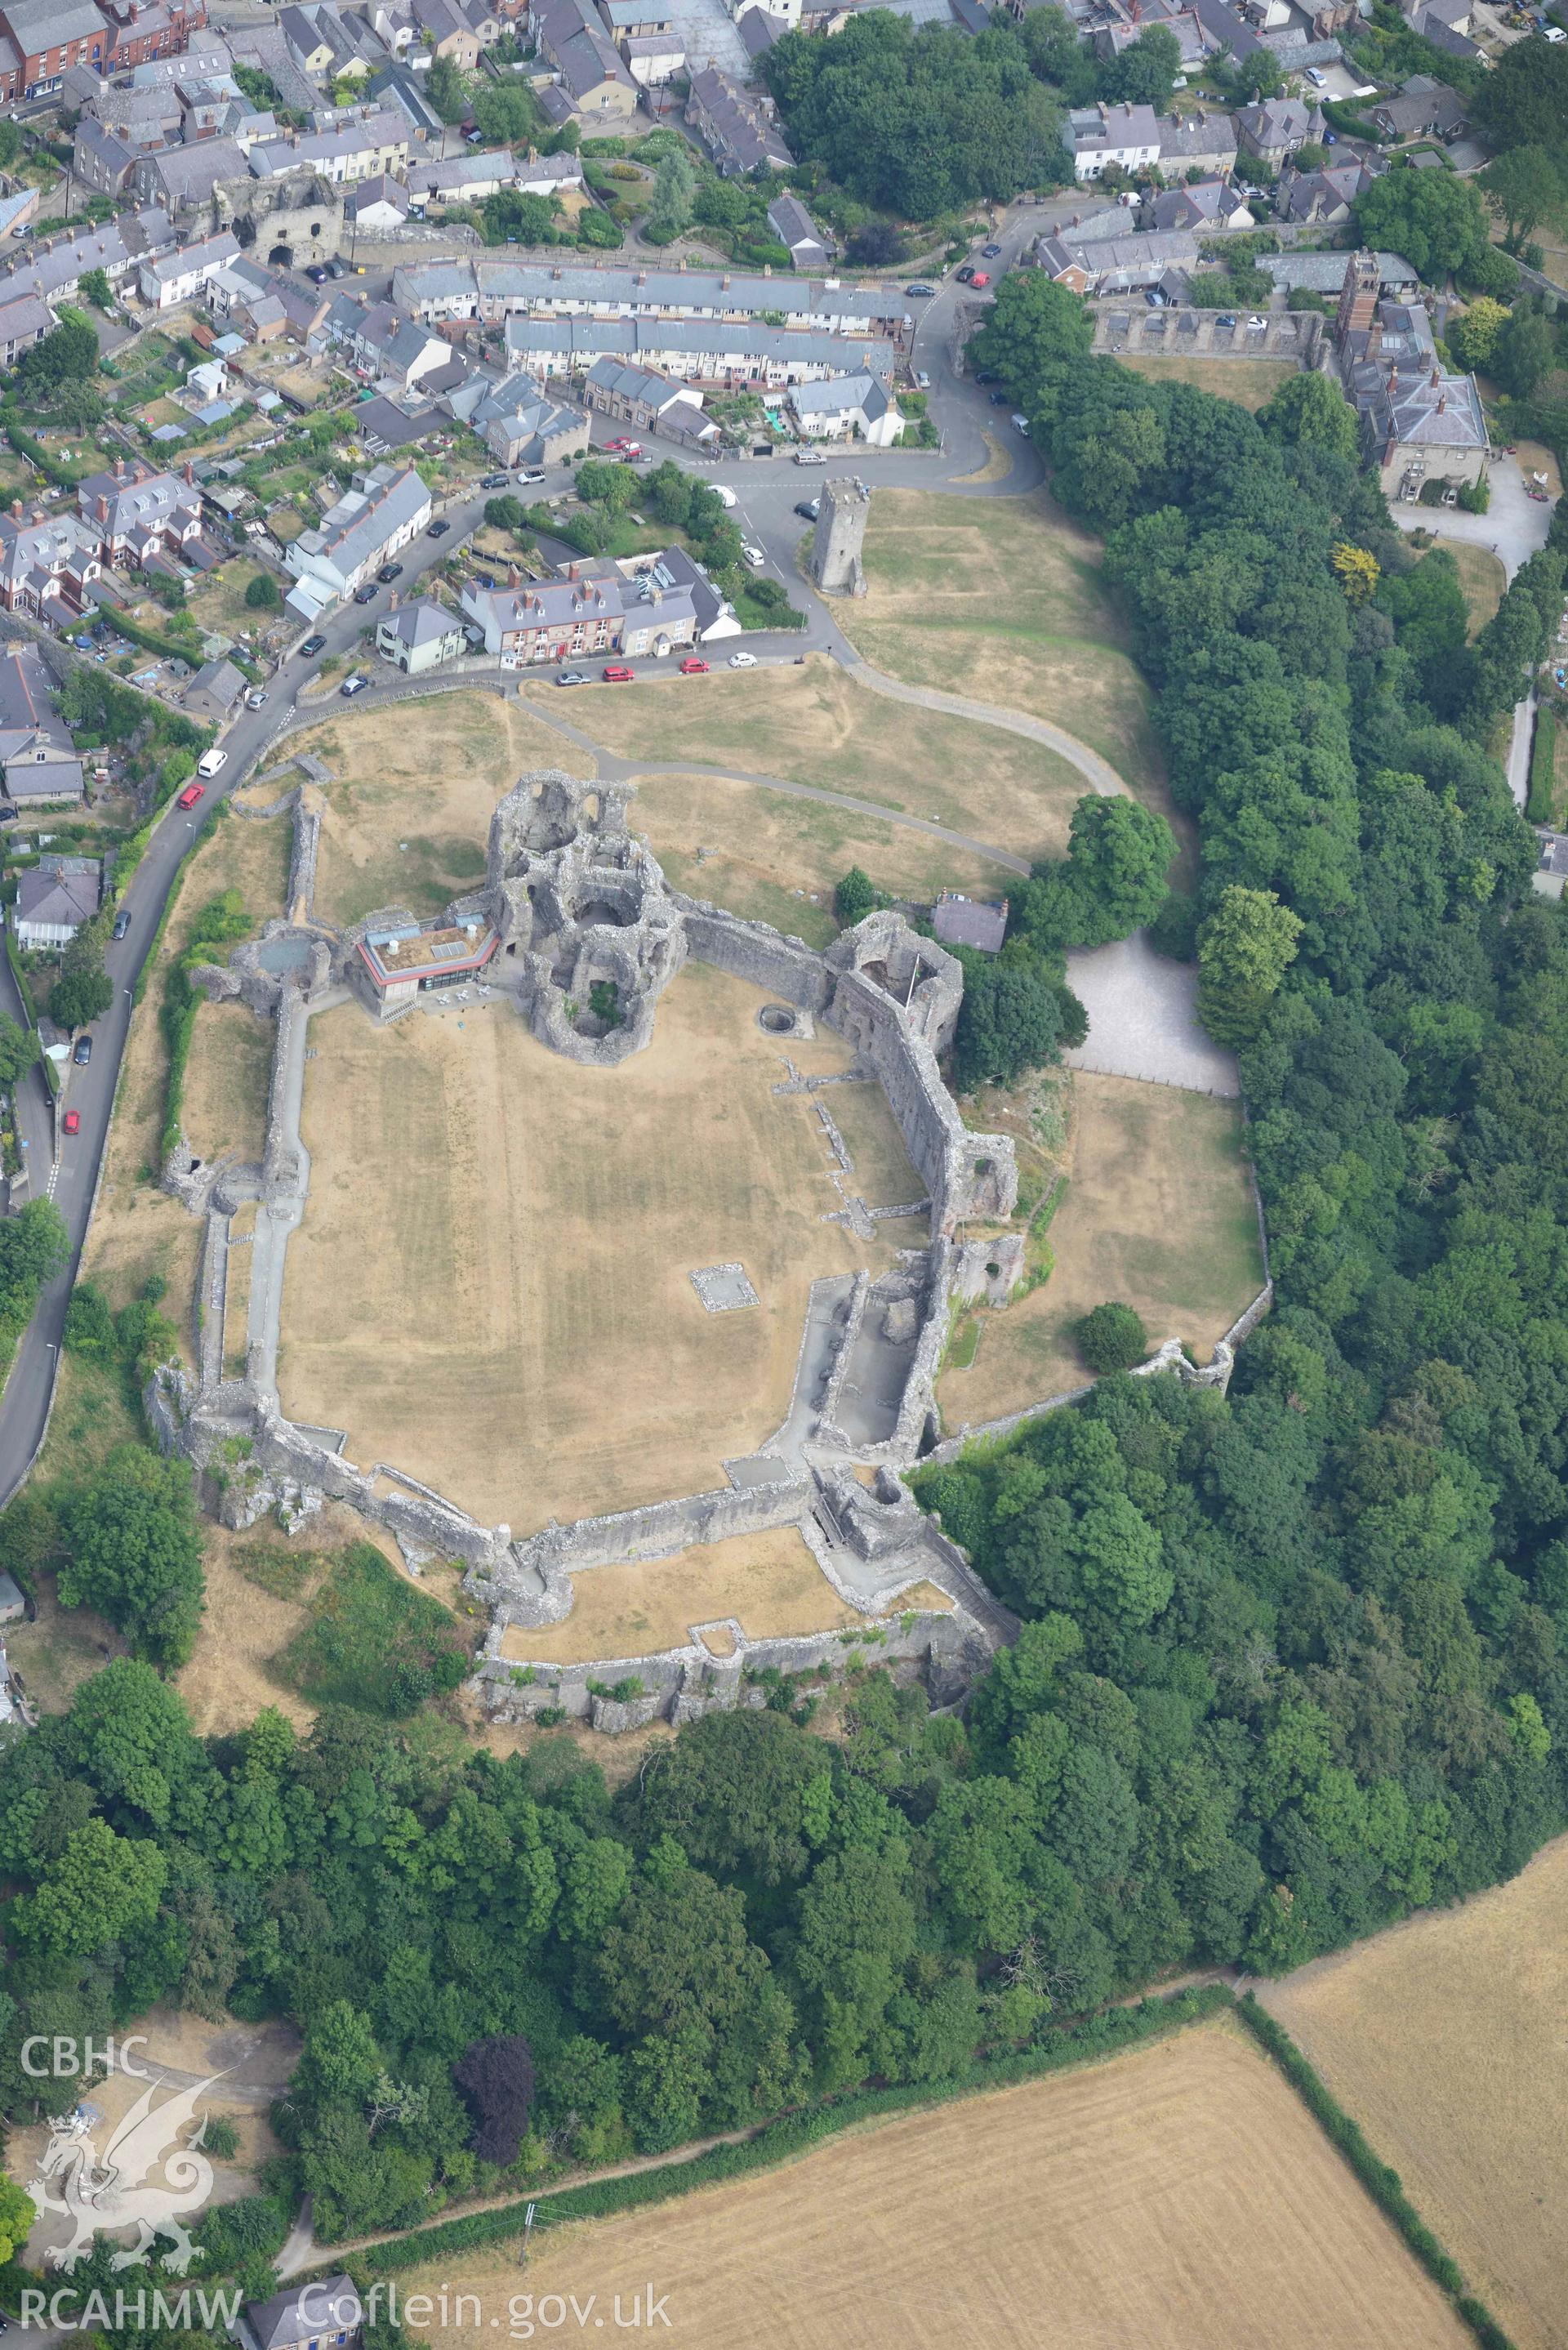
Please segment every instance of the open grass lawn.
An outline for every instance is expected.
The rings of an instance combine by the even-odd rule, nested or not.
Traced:
[[[1067,762],[1023,737],[889,701],[856,683],[838,665],[818,656],[804,665],[713,674],[631,689],[600,686],[579,690],[570,697],[570,720],[606,749],[632,759],[679,760],[799,781],[887,806],[1026,858],[1064,853],[1073,806],[1090,787]]]
[[[786,1636],[851,1626],[867,1620],[839,1598],[795,1528],[787,1527],[690,1548],[667,1557],[592,1568],[574,1575],[574,1602],[570,1614],[557,1624],[537,1628],[518,1625],[507,1628],[501,1652],[504,1659],[564,1663],[600,1658],[629,1658],[687,1644],[693,1627],[733,1617],[753,1638]]]
[[[1568,2245],[1560,2219],[1568,2199],[1568,2043],[1561,2024],[1568,1997],[1568,1839],[1558,1838],[1513,1881],[1475,1896],[1458,1908],[1424,1914],[1262,1989],[1262,1996],[1403,2179],[1407,2193],[1521,2350],[1557,2350],[1568,2338]]]
[[[633,2293],[664,2294],[671,2341],[745,2350],[945,2350],[961,2342],[1012,2350],[1473,2350],[1472,2339],[1278,2074],[1232,2024],[1219,2021],[1094,2065],[848,2132],[789,2165],[604,2220],[549,2227],[546,2201],[522,2273],[514,2244],[448,2255],[441,2265],[399,2272],[400,2293],[451,2293],[429,2335],[431,2350],[470,2350],[479,2330],[514,2324],[525,2292],[531,2323],[556,2294],[629,2313]]]
[[[290,841],[287,821],[262,823],[220,815],[188,863],[164,932],[158,961],[134,1014],[109,1137],[104,1179],[84,1252],[83,1273],[101,1285],[116,1308],[130,1300],[154,1274],[168,1284],[162,1309],[176,1327],[182,1349],[189,1360],[192,1341],[192,1293],[202,1227],[177,1201],[156,1189],[158,1149],[167,1098],[168,1052],[159,1019],[166,965],[192,941],[195,920],[213,899],[229,888],[238,889],[255,926],[283,909]],[[197,1115],[210,1101],[215,1116],[233,1082],[217,1067],[204,1075],[209,1040],[202,1034],[214,1009],[199,1010],[189,1069],[194,1073]]]
[[[244,602],[246,589],[267,567],[247,555],[232,557],[215,572],[206,576],[188,599],[186,608],[204,632],[219,632],[238,638],[242,632],[264,629],[275,616],[275,608],[265,611],[252,609]]]
[[[1129,654],[1126,629],[1100,582],[1097,543],[1064,515],[1043,491],[1025,497],[980,500],[912,489],[879,490],[874,497],[865,551],[869,592],[863,600],[835,606],[836,618],[867,659],[896,677],[1047,718],[1077,736],[1108,759],[1134,792],[1168,813],[1162,762],[1148,717],[1149,693]]]
[[[1471,641],[1497,611],[1506,586],[1506,574],[1501,560],[1482,546],[1460,540],[1438,541],[1454,559],[1469,611],[1468,633]]]
[[[1269,403],[1285,380],[1299,371],[1294,360],[1264,358],[1235,359],[1156,353],[1127,355],[1117,353],[1120,365],[1150,380],[1181,382],[1215,396],[1229,399],[1253,412]]]
[[[980,1339],[971,1367],[960,1368],[950,1357],[939,1385],[939,1401],[949,1430],[985,1421],[1084,1382],[1090,1377],[1076,1352],[1070,1326],[1094,1306],[1111,1299],[1131,1305],[1144,1318],[1152,1348],[1172,1336],[1189,1343],[1201,1361],[1262,1285],[1261,1252],[1239,1107],[1232,1102],[1137,1080],[1077,1072],[1071,1077],[1072,1121],[1058,1163],[1067,1183],[1047,1230],[1055,1266],[1046,1283],[999,1311],[979,1311]]]
[[[313,1174],[303,1224],[288,1246],[280,1355],[282,1403],[292,1418],[348,1427],[348,1457],[365,1467],[381,1460],[432,1485],[483,1518],[530,1532],[545,1523],[719,1485],[723,1460],[748,1453],[774,1431],[787,1409],[811,1280],[892,1263],[902,1228],[865,1244],[823,1215],[838,1208],[826,1142],[807,1097],[775,1096],[779,1047],[756,1026],[762,993],[692,962],[659,998],[652,1045],[616,1068],[582,1067],[548,1051],[503,998],[414,1016],[380,1032],[352,1004],[313,1020],[303,1117]],[[762,1303],[733,1314],[705,1313],[689,1278],[694,1269],[735,1259],[744,1263]],[[825,1033],[802,1066],[847,1068],[849,1047]]]
[[[516,702],[478,692],[436,695],[423,701],[360,712],[340,703],[330,720],[292,746],[321,757],[330,768],[315,901],[318,917],[345,926],[382,907],[403,904],[421,916],[436,913],[454,896],[483,880],[489,823],[494,806],[525,771],[551,766],[591,775],[593,764]]]
[[[629,818],[633,828],[646,835],[671,885],[751,920],[764,920],[819,949],[830,944],[839,929],[831,907],[834,885],[850,867],[858,866],[888,893],[926,902],[945,886],[982,897],[1002,896],[1017,879],[1005,868],[894,824],[759,786],[702,775],[649,775],[639,785]]]

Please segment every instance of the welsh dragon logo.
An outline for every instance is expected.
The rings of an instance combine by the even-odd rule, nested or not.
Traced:
[[[180,2136],[193,2122],[200,2101],[221,2075],[213,2075],[154,2105],[160,2084],[152,2082],[112,2131],[100,2158],[92,2136],[68,2127],[53,2128],[36,2177],[27,2187],[39,2212],[63,2216],[73,2224],[68,2241],[47,2249],[46,2261],[69,2272],[90,2249],[95,2234],[135,2228],[135,2241],[114,2254],[110,2267],[117,2272],[149,2262],[157,2238],[165,2237],[171,2246],[161,2264],[173,2274],[184,2275],[195,2250],[182,2219],[201,2212],[213,2189],[213,2166],[202,2149],[206,2123],[204,2115],[187,2143]]]

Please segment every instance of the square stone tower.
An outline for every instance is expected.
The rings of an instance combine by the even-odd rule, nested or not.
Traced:
[[[867,483],[853,477],[842,477],[824,483],[812,553],[812,574],[823,595],[860,597],[867,593],[862,552],[871,494]]]

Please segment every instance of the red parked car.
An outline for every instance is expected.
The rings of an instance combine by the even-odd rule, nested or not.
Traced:
[[[63,1131],[69,1136],[75,1136],[80,1132],[80,1113],[74,1109],[66,1112],[63,1122]]]
[[[683,675],[705,674],[710,672],[710,664],[704,660],[690,656],[680,662],[680,673]]]
[[[970,281],[972,289],[978,291],[988,286],[991,282],[989,272],[976,270]]]
[[[611,664],[604,667],[601,673],[603,681],[613,682],[634,682],[634,673],[631,669],[623,665]]]
[[[182,810],[188,810],[195,806],[204,795],[204,785],[198,783],[192,783],[180,794],[176,805]]]

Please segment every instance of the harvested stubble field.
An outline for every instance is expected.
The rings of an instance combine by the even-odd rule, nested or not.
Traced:
[[[1068,762],[1023,737],[888,700],[857,683],[836,663],[814,655],[805,664],[623,688],[599,686],[572,695],[572,721],[605,749],[632,760],[689,761],[746,775],[783,777],[876,802],[1025,858],[1064,854],[1073,806],[1090,787]]]
[[[151,1275],[168,1284],[161,1309],[174,1324],[188,1359],[192,1343],[192,1304],[202,1226],[179,1202],[156,1188],[158,1152],[167,1096],[169,1057],[160,1018],[165,971],[192,941],[196,919],[217,895],[236,889],[255,927],[282,910],[290,844],[287,820],[256,822],[222,815],[189,861],[165,929],[158,960],[133,1017],[109,1131],[103,1185],[84,1251],[83,1274],[101,1285],[116,1308],[129,1302]],[[270,1030],[249,1014],[199,1010],[186,1074],[186,1103],[213,1150],[236,1147],[254,1153],[264,1110]],[[232,1120],[237,1132],[232,1145],[220,1129]]]
[[[835,606],[836,618],[865,658],[895,677],[1044,718],[1064,727],[1106,757],[1132,791],[1170,815],[1163,764],[1148,717],[1148,691],[1127,650],[1127,632],[1100,581],[1097,542],[1061,513],[1045,493],[983,500],[899,488],[875,494],[864,549],[868,591],[864,599]],[[1015,830],[980,836],[1034,856],[1033,840]],[[924,754],[929,714],[911,712]],[[1073,770],[1072,799],[1087,788]]]
[[[548,1051],[503,998],[414,1016],[379,1032],[351,1004],[313,1021],[303,1126],[314,1163],[305,1220],[288,1250],[279,1367],[284,1405],[293,1418],[348,1427],[348,1458],[366,1465],[381,1459],[432,1485],[479,1516],[523,1529],[722,1483],[722,1461],[755,1450],[785,1416],[812,1279],[892,1263],[902,1228],[867,1244],[822,1217],[838,1209],[827,1146],[807,1097],[774,1095],[783,1059],[754,1021],[762,993],[693,962],[659,999],[652,1045],[616,1068],[582,1067]],[[690,1283],[693,1268],[742,1260],[763,1301],[749,1311],[708,1315]],[[824,1035],[794,1057],[804,1069],[846,1068],[852,1056],[841,1039]]]
[[[618,2219],[535,2232],[525,2274],[512,2247],[464,2255],[399,2276],[400,2295],[448,2291],[453,2323],[431,2328],[431,2350],[472,2350],[475,2324],[455,2296],[477,2295],[481,2326],[516,2324],[516,2296],[575,2295],[603,2313],[637,2293],[666,2295],[671,2339],[733,2350],[947,2350],[957,2342],[1002,2350],[1473,2350],[1472,2340],[1284,2083],[1232,2024],[1216,2022],[1105,2063],[848,2133],[793,2164]]]
[[[1141,1081],[1078,1072],[1071,1076],[1071,1125],[1057,1162],[1068,1184],[1046,1234],[1055,1263],[1048,1281],[1001,1311],[981,1310],[979,1347],[969,1367],[948,1367],[939,1383],[939,1400],[949,1429],[981,1424],[1088,1378],[1069,1326],[1096,1305],[1114,1299],[1131,1305],[1143,1316],[1153,1347],[1172,1336],[1189,1342],[1200,1360],[1262,1287],[1262,1273],[1254,1201],[1243,1153],[1241,1112],[1234,1103]]]
[[[1299,371],[1295,360],[1266,358],[1233,358],[1155,353],[1116,354],[1121,365],[1152,380],[1185,383],[1217,397],[1228,399],[1253,412],[1270,402],[1285,381]]]
[[[669,1556],[586,1570],[574,1576],[574,1606],[559,1624],[542,1627],[509,1627],[500,1652],[506,1659],[563,1663],[651,1653],[688,1643],[693,1626],[733,1617],[752,1638],[806,1633],[850,1626],[866,1620],[838,1597],[794,1526],[690,1547]]]
[[[1561,2024],[1568,1999],[1568,1837],[1548,1846],[1518,1877],[1447,1911],[1427,1913],[1260,1990],[1261,1996],[1402,2179],[1413,2201],[1521,2350],[1556,2350],[1568,2341],[1568,2250],[1560,2216],[1568,2203],[1568,2141],[1562,2126],[1568,2101],[1568,2046]]]
[[[318,861],[315,910],[321,920],[347,925],[382,907],[403,904],[421,916],[438,913],[452,898],[483,881],[489,822],[495,805],[525,771],[551,766],[591,775],[593,764],[515,702],[479,692],[445,693],[367,711],[348,710],[290,744],[293,752],[315,753],[331,770]]]
[[[634,829],[646,835],[671,885],[749,920],[763,920],[823,950],[839,931],[831,906],[834,886],[847,869],[857,865],[888,894],[925,902],[947,887],[981,897],[1003,896],[1017,879],[1006,868],[901,826],[754,785],[711,775],[647,775],[639,783],[629,819]]]

